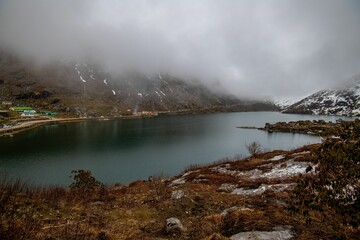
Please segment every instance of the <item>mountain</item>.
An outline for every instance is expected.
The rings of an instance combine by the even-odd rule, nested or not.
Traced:
[[[158,73],[151,75],[147,75],[136,72],[129,72],[121,74],[111,74],[96,64],[55,62],[50,63],[45,66],[38,66],[30,61],[21,60],[13,55],[0,53],[0,101],[12,101],[14,105],[31,106],[37,108],[50,110],[70,115],[85,116],[117,116],[140,111],[193,112],[234,111],[277,110],[276,106],[266,102],[241,100],[237,97],[220,91],[216,92],[205,86],[199,82],[181,79],[164,73]]]
[[[330,90],[323,90],[313,94],[290,106],[286,108],[283,112],[286,113],[299,113],[319,115],[323,114],[328,115],[358,116],[360,116],[360,75],[355,77],[354,77],[352,83],[340,89]]]
[[[299,98],[295,99],[286,99],[281,98],[273,100],[274,104],[280,108],[280,110],[284,110],[298,101]]]

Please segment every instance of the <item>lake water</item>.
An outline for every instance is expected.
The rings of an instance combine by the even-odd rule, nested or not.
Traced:
[[[283,149],[291,149],[308,144],[320,142],[318,137],[301,134],[279,133],[269,133],[257,130],[235,128],[239,126],[252,126],[263,127],[266,122],[322,119],[326,121],[334,121],[339,118],[332,116],[319,116],[284,114],[273,112],[247,112],[245,113],[226,113],[199,115],[175,116],[167,116],[143,119],[99,121],[92,121],[45,126],[15,135],[13,138],[0,138],[0,171],[4,172],[13,177],[19,177],[39,185],[69,185],[71,181],[70,176],[72,170],[83,169],[91,170],[96,178],[105,183],[121,183],[125,184],[138,179],[146,179],[150,176],[159,174],[170,175],[177,175],[188,165],[210,163],[226,157],[232,157],[239,154],[244,156],[248,155],[244,145],[257,140],[266,150]]]

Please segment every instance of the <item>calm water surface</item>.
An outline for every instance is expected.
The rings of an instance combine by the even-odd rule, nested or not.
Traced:
[[[150,176],[157,174],[174,175],[178,174],[187,166],[194,164],[206,164],[227,157],[232,157],[239,154],[246,156],[245,144],[257,140],[266,150],[281,149],[291,149],[308,144],[319,142],[319,138],[300,134],[278,133],[267,133],[259,130],[243,129],[235,128],[239,126],[252,126],[263,127],[266,122],[270,122],[313,119],[322,119],[328,121],[334,121],[339,118],[332,116],[316,116],[283,114],[272,112],[251,112],[249,113],[228,113],[185,116],[168,116],[146,119],[99,121],[93,121],[45,126],[21,133],[11,138],[0,138],[0,172],[7,172],[10,176],[19,177],[36,184],[47,185],[67,185],[71,183],[70,175],[72,170],[81,169],[91,170],[94,176],[101,181],[107,183],[128,183],[137,179],[146,179]]]

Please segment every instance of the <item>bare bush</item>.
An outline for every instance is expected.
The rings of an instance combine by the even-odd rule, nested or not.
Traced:
[[[262,153],[262,148],[260,143],[255,141],[252,142],[248,144],[245,144],[245,146],[247,150],[252,156],[257,155]]]
[[[158,174],[160,175],[157,175],[149,177],[149,180],[151,183],[152,190],[154,191],[156,200],[159,201],[165,199],[168,192],[168,189],[166,185],[165,178],[163,174]]]

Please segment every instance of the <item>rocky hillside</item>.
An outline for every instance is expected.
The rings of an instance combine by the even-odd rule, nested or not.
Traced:
[[[122,74],[112,74],[95,64],[83,63],[70,63],[58,62],[39,67],[30,62],[22,61],[13,56],[0,53],[0,101],[12,101],[14,105],[28,105],[39,108],[81,116],[113,116],[145,110],[150,111],[176,111],[180,110],[189,111],[205,110],[214,111],[231,111],[272,110],[277,109],[272,103],[245,101],[229,94],[215,92],[195,81],[186,81],[170,75],[161,73],[146,75],[135,72],[130,72]]]
[[[360,116],[360,75],[355,77],[353,83],[341,89],[333,90],[325,90],[317,92],[290,106],[283,111],[286,113],[300,113],[320,115],[321,114],[337,115],[354,116]]]

